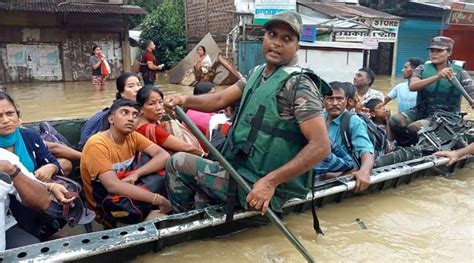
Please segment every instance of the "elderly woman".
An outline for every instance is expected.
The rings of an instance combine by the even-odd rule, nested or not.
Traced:
[[[37,211],[48,208],[50,204],[49,196],[47,191],[51,191],[60,202],[70,202],[74,199],[66,199],[64,195],[67,191],[63,186],[52,182],[42,182],[35,178],[51,178],[56,174],[61,172],[59,164],[53,155],[49,153],[40,136],[31,130],[20,128],[20,123],[19,112],[12,98],[4,92],[0,92],[0,147],[4,153],[0,156],[0,173],[6,174],[12,182],[18,198],[10,200],[8,208],[12,210],[14,219],[18,220],[18,224],[8,216],[6,218],[9,223],[6,227],[6,249],[39,242],[39,235],[43,216]],[[21,165],[25,167],[26,171],[20,169],[11,158],[7,158],[11,152]],[[29,177],[32,172],[35,175]]]

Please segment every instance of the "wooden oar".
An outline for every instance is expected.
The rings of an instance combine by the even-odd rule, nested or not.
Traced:
[[[454,77],[448,81],[459,90],[463,97],[467,100],[471,107],[472,106],[474,105],[474,101],[473,100],[467,92],[462,86],[459,81],[456,77]]]
[[[220,163],[226,170],[235,181],[244,189],[246,193],[249,193],[252,189],[248,183],[244,180],[232,166],[222,155],[209,141],[205,136],[187,116],[182,109],[177,105],[175,112],[180,119],[185,122],[187,126],[191,129],[193,133],[201,142],[205,144],[208,149],[216,158]],[[308,262],[315,262],[315,261],[310,254],[302,244],[290,231],[282,222],[270,208],[269,208],[266,214],[270,221],[280,229],[285,235],[290,242],[300,253]]]

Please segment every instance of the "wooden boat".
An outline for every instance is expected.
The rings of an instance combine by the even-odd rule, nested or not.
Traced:
[[[47,262],[67,261],[88,262],[99,262],[113,257],[114,261],[125,261],[152,251],[159,251],[166,247],[196,239],[207,238],[231,233],[254,226],[268,224],[268,220],[255,211],[237,211],[232,223],[225,223],[225,214],[224,207],[218,205],[183,213],[171,215],[166,217],[114,229],[82,234],[19,248],[8,250],[0,254],[0,261],[7,262],[20,262],[24,261]],[[474,141],[472,130],[474,122],[470,121],[464,121],[454,118],[441,115],[433,118],[430,126],[422,130],[420,142],[417,146],[407,149],[402,149],[391,154],[384,156],[382,160],[378,160],[379,167],[373,169],[371,176],[371,185],[366,192],[373,193],[406,184],[421,176],[439,174],[447,175],[474,162],[474,156],[469,156],[459,161],[455,165],[447,167],[448,158],[437,158],[429,154],[435,149],[448,149],[460,144],[465,144]],[[284,204],[284,213],[297,213],[310,209],[313,197],[318,207],[322,207],[326,204],[332,202],[339,202],[354,195],[352,191],[355,185],[355,181],[349,181],[344,177],[316,183],[312,194],[310,191],[305,199],[293,199]],[[85,120],[54,121],[54,127],[73,143],[78,143],[78,130]]]

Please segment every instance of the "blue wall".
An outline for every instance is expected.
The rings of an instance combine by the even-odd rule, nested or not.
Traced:
[[[408,18],[401,20],[398,36],[398,45],[396,63],[396,76],[401,75],[401,69],[408,58],[413,57],[418,57],[424,60],[428,59],[428,52],[426,49],[429,45],[432,38],[440,34],[441,26],[441,20],[425,20]]]
[[[260,64],[264,63],[264,58],[262,52],[262,41],[246,41],[244,42],[237,42],[238,49],[237,58],[237,67],[240,73],[244,75],[248,74],[251,69],[256,66]]]

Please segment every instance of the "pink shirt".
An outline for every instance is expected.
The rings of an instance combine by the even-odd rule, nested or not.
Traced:
[[[208,131],[209,123],[211,118],[214,113],[209,113],[196,111],[192,110],[188,110],[186,113],[186,114],[197,127],[206,135],[207,129]]]

